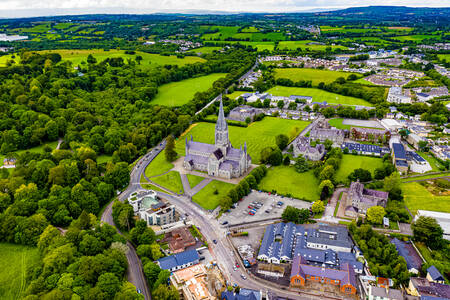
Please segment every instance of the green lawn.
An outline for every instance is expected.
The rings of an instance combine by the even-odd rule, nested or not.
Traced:
[[[40,260],[38,249],[34,248],[11,244],[1,243],[0,246],[0,299],[8,300],[11,299],[21,299],[24,297],[24,293],[27,284],[25,280],[26,276],[27,267],[37,264]]]
[[[160,175],[168,171],[174,167],[174,165],[166,160],[164,151],[163,151],[155,157],[149,164],[146,168],[145,171],[145,175],[148,177],[157,176],[155,175]]]
[[[233,146],[238,148],[244,145],[244,142],[247,142],[248,152],[252,158],[252,163],[258,163],[260,158],[260,153],[262,149],[268,146],[276,147],[275,138],[278,134],[285,134],[289,136],[291,140],[297,136],[309,123],[305,121],[291,120],[267,117],[260,121],[250,124],[246,129],[245,127],[229,126],[229,134],[230,140]],[[179,155],[184,155],[185,151],[185,137],[190,138],[191,134],[195,141],[207,143],[214,143],[214,138],[215,124],[211,123],[204,123],[200,122],[193,125],[176,141],[176,150]]]
[[[212,210],[216,208],[219,204],[221,198],[227,195],[228,191],[234,187],[234,184],[226,183],[221,181],[213,180],[208,185],[193,196],[193,201],[198,204],[202,207],[207,210]],[[213,193],[217,190],[217,194]]]
[[[183,193],[183,188],[180,175],[177,171],[171,171],[166,174],[151,178],[152,181],[158,184],[175,193]]]
[[[331,119],[327,122],[333,127],[335,127],[339,129],[345,129],[349,130],[352,127],[369,128],[373,128],[371,127],[358,126],[350,125],[343,124],[343,118],[333,118],[335,119]],[[379,128],[374,128],[377,129],[381,129]]]
[[[432,175],[428,175],[412,177],[406,178],[401,180],[404,182],[408,182],[416,180],[431,179],[432,179],[444,176],[450,176],[450,172],[444,172],[446,173]]]
[[[58,142],[59,141],[55,141],[53,142],[45,143],[41,145],[28,149],[15,151],[18,155],[22,155],[22,154],[27,152],[27,151],[31,153],[42,153],[44,148],[46,145],[50,146],[51,150],[56,149]]]
[[[275,68],[275,79],[281,78],[285,78],[290,79],[295,82],[302,80],[308,81],[311,80],[313,85],[316,86],[321,82],[328,84],[336,80],[337,78],[342,77],[346,79],[349,75],[354,74],[359,76],[359,74],[348,72],[344,72],[325,70],[305,68]]]
[[[193,188],[206,178],[203,177],[189,174],[185,175],[187,176],[189,183],[190,187]]]
[[[365,169],[369,171],[374,175],[374,170],[383,166],[382,158],[376,157],[362,156],[358,155],[344,154],[342,159],[341,164],[336,174],[336,181],[341,182],[348,182],[348,175],[356,169],[360,168]]]
[[[181,106],[189,102],[194,97],[195,93],[205,91],[212,87],[213,83],[217,80],[226,76],[226,73],[214,73],[208,75],[169,83],[163,85],[158,88],[158,93],[155,98],[151,102],[151,104],[159,105],[174,106]]]
[[[436,196],[431,193],[423,186],[416,182],[411,182],[407,183],[403,183],[401,186],[403,192],[405,204],[414,215],[419,209],[424,210],[428,210],[441,212],[450,213],[450,196]]]
[[[303,199],[309,201],[313,201],[318,200],[320,196],[318,188],[319,180],[314,175],[312,170],[304,173],[298,173],[293,166],[278,166],[269,168],[266,176],[262,180],[259,185],[259,188],[268,191],[276,190],[277,192],[285,195],[290,193],[294,198]]]
[[[97,158],[97,164],[101,164],[106,163],[110,161],[112,161],[112,156],[104,154],[103,155],[99,155]]]
[[[352,82],[354,83],[358,83],[363,85],[376,86],[377,86],[377,85],[363,78],[359,78],[361,79],[358,79]]]
[[[281,49],[296,50],[297,48],[313,50],[320,51],[325,51],[327,47],[329,47],[333,50],[339,48],[344,50],[348,48],[347,47],[338,45],[333,46],[331,45],[310,44],[310,43],[314,43],[314,41],[309,40],[306,40],[302,41],[283,41],[279,42],[278,47],[276,48]]]
[[[313,102],[321,102],[325,101],[331,104],[354,105],[359,105],[371,107],[373,105],[368,102],[362,99],[357,98],[348,96],[345,96],[333,93],[328,92],[323,90],[312,88],[285,87],[285,86],[276,86],[266,91],[270,94],[277,96],[284,96],[297,95],[310,96],[313,98]]]
[[[244,91],[234,91],[234,92],[230,94],[226,94],[227,97],[231,99],[235,99],[242,95],[243,94],[247,92]]]
[[[160,192],[168,193],[165,190],[161,189],[158,187],[152,184],[147,183],[143,183],[146,182],[145,179],[143,180],[141,180],[141,186],[143,189],[152,190]]]

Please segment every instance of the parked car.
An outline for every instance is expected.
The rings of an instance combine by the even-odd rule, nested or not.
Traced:
[[[214,239],[213,242],[215,244],[217,244],[217,240]]]
[[[236,261],[235,266],[237,268],[241,267],[240,266]]]
[[[224,226],[228,224],[228,221],[224,221],[220,224]]]
[[[255,213],[251,211],[248,213],[248,214],[253,216]]]
[[[241,278],[244,280],[246,280],[246,276],[243,274],[241,274]]]
[[[251,205],[248,206],[249,209],[253,209],[254,207]]]

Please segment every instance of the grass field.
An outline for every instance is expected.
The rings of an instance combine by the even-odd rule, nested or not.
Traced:
[[[341,182],[348,182],[348,175],[356,169],[361,168],[370,171],[374,176],[374,170],[383,166],[382,158],[347,154],[343,156],[343,160],[342,158],[341,164],[336,174],[336,181]]]
[[[189,183],[190,187],[193,188],[206,178],[203,177],[189,174],[185,175],[187,176]]]
[[[270,94],[277,96],[283,96],[298,95],[309,96],[313,97],[313,102],[321,102],[325,101],[331,104],[354,105],[359,105],[371,107],[373,105],[363,99],[331,93],[323,90],[312,88],[302,88],[292,87],[276,86],[266,91]]]
[[[198,204],[202,207],[207,210],[212,210],[216,208],[219,204],[220,199],[226,195],[234,186],[233,184],[227,183],[221,181],[213,180],[208,185],[193,196],[193,201]],[[217,190],[217,194],[213,193]]]
[[[247,128],[234,126],[229,126],[229,134],[230,140],[233,146],[238,148],[246,142],[247,142],[248,152],[252,159],[252,163],[259,163],[261,149],[269,146],[276,147],[275,138],[278,134],[285,134],[289,136],[291,140],[302,130],[309,124],[309,122],[294,120],[290,120],[267,117],[261,121],[255,122],[249,125]],[[200,122],[195,124],[180,137],[176,143],[177,154],[184,155],[185,151],[185,137],[193,136],[194,141],[209,143],[214,143],[214,136],[215,124],[211,123],[204,123]]]
[[[415,214],[419,209],[450,213],[450,196],[436,196],[431,193],[423,186],[416,182],[410,182],[408,183],[404,183],[400,186],[403,192],[405,204],[411,212],[411,213]]]
[[[222,49],[222,47],[201,47],[188,51],[190,52],[206,54],[209,54],[213,52],[213,51],[217,51]]]
[[[163,174],[163,173],[167,172],[174,167],[174,165],[166,160],[165,155],[163,150],[162,152],[155,157],[149,164],[146,168],[145,171],[145,176],[150,177]]]
[[[231,99],[235,99],[237,98],[241,95],[247,92],[244,91],[236,91],[230,94],[227,94],[226,96]]]
[[[444,61],[450,62],[450,54],[437,54],[438,58],[441,60],[446,60]],[[1,56],[0,58],[1,60]]]
[[[208,33],[203,35],[201,39],[208,40],[214,40],[218,39],[223,40],[232,36],[238,33],[238,31],[239,27],[237,26],[206,26],[205,29],[207,28],[211,30],[218,30],[218,32],[214,33]]]
[[[420,42],[427,39],[436,39],[440,40],[440,36],[426,35],[408,35],[404,36],[398,36],[392,37],[392,39],[402,41],[407,41]]]
[[[305,68],[275,68],[275,79],[281,78],[285,78],[290,79],[295,82],[302,80],[308,81],[311,80],[313,85],[316,86],[321,82],[323,82],[327,84],[332,82],[336,80],[337,78],[342,77],[346,79],[349,75],[354,74],[359,76],[359,74],[347,72],[342,72],[326,70],[315,69]]]
[[[363,78],[360,78],[352,82],[354,83],[358,83],[363,85],[376,86],[377,86],[377,85]]]
[[[183,193],[183,188],[180,175],[177,171],[171,171],[166,174],[151,178],[152,181],[158,184],[175,193]]]
[[[450,176],[450,172],[443,172],[445,173],[431,175],[427,175],[411,177],[403,179],[402,178],[402,182],[408,182],[417,180],[428,179],[432,179],[444,176]]]
[[[319,181],[314,175],[312,171],[301,173],[296,172],[294,167],[290,166],[278,166],[269,168],[266,176],[262,180],[259,185],[259,188],[268,191],[276,190],[279,194],[291,194],[295,198],[311,201],[314,201],[320,198],[318,187]]]
[[[174,106],[181,106],[189,102],[194,97],[195,93],[205,91],[209,89],[215,81],[226,76],[226,73],[214,73],[208,75],[165,84],[158,88],[158,93],[155,98],[151,102],[151,104],[159,105]]]
[[[325,51],[327,47],[329,47],[333,50],[339,48],[343,50],[347,49],[347,47],[338,45],[333,46],[331,45],[309,44],[314,42],[310,40],[305,40],[303,41],[283,41],[279,42],[278,47],[278,49],[282,49],[295,50],[298,48],[300,48],[303,50],[307,48],[310,50],[323,51]]]
[[[431,155],[432,154],[417,151],[417,153],[421,156],[426,160],[427,160],[432,168],[431,172],[438,172],[442,166],[437,160],[436,158]]]
[[[275,47],[275,42],[267,41],[258,41],[260,42],[252,41],[216,41],[214,42],[219,43],[225,45],[230,44],[234,44],[238,43],[242,45],[249,46],[251,46],[259,51],[267,50],[272,51],[273,51]]]
[[[346,129],[348,130],[352,128],[350,127],[370,128],[372,127],[369,127],[359,126],[349,125],[343,124],[344,119],[342,118],[334,118],[336,119],[331,119],[327,122],[333,127],[335,127],[339,129]],[[380,128],[375,128],[378,129]]]
[[[24,297],[24,293],[26,286],[25,278],[27,269],[27,267],[37,264],[40,259],[38,249],[34,248],[11,244],[1,243],[0,246],[0,299],[8,300],[17,299],[21,299]]]

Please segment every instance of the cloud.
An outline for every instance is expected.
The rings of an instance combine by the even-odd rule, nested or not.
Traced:
[[[182,12],[188,10],[204,10],[238,12],[292,12],[320,8],[342,8],[359,6],[380,5],[386,5],[386,0],[42,0],[38,1],[22,0],[0,0],[0,17],[13,17],[47,15],[98,13],[145,13],[164,12],[168,11],[175,12]],[[425,2],[421,0],[391,0],[388,5],[422,6],[435,7],[443,6],[445,1],[439,0],[430,0]]]

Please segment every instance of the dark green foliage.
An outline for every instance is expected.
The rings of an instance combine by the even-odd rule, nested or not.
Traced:
[[[134,211],[132,205],[116,200],[118,201],[115,201],[112,207],[112,214],[115,225],[120,229],[129,231],[133,227],[135,222],[133,216],[134,218]]]
[[[284,150],[287,146],[289,142],[289,139],[287,135],[283,134],[280,134],[276,136],[276,143],[278,147],[280,150]]]
[[[304,157],[303,155],[299,155],[295,160],[295,170],[300,173],[303,173],[309,170],[309,166],[307,161]]]
[[[287,206],[284,210],[282,214],[282,220],[286,222],[293,222],[297,224],[301,224],[306,223],[310,215],[310,213],[308,209],[299,209],[291,206]]]
[[[444,245],[443,236],[443,231],[441,227],[434,218],[421,216],[417,220],[417,221],[412,224],[412,228],[415,240],[424,242],[426,245],[432,249],[439,249]]]
[[[172,135],[169,135],[166,139],[165,156],[166,160],[170,162],[174,161],[176,159],[177,155],[177,154],[175,150],[175,144],[174,139]]]
[[[356,169],[351,173],[348,175],[349,180],[351,181],[355,181],[359,180],[361,182],[365,182],[370,181],[372,180],[372,176],[370,172],[370,171],[361,168],[357,168],[359,169]]]

